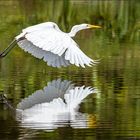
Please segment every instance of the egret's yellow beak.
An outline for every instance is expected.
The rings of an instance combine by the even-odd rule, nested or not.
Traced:
[[[88,28],[99,28],[97,29],[103,28],[101,26],[93,25],[88,24]]]

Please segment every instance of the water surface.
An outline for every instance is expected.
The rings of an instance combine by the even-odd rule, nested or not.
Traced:
[[[140,16],[139,11],[140,5],[138,1],[121,1],[117,2],[109,1],[50,1],[38,0],[22,1],[14,0],[12,1],[0,1],[0,50],[2,51],[13,38],[16,34],[20,33],[21,29],[34,24],[47,21],[53,21],[57,23],[63,31],[67,31],[68,32],[73,25],[86,22],[103,26],[102,30],[87,30],[79,32],[75,38],[76,41],[84,52],[93,59],[101,59],[100,63],[90,68],[85,69],[74,66],[59,69],[50,67],[44,62],[33,57],[17,47],[5,58],[0,60],[0,93],[5,96],[6,100],[0,100],[0,139],[4,140],[27,139],[76,139],[109,140],[116,139],[140,139],[140,57]],[[22,121],[17,119],[15,109],[17,109],[20,102],[34,94],[36,91],[41,90],[53,81],[58,80],[69,81],[76,87],[88,87],[97,89],[96,93],[92,93],[84,98],[79,104],[79,108],[77,108],[74,122],[70,116],[71,115],[62,115],[58,117],[59,119],[55,122],[55,127],[46,127],[48,124],[43,122],[43,129],[40,124],[34,126],[29,123],[25,125],[22,125]],[[49,124],[54,124],[54,121]],[[48,119],[46,114],[45,118]]]

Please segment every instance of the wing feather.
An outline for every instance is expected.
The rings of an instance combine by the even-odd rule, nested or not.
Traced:
[[[27,40],[25,39],[26,40],[22,40],[18,42],[18,44],[20,47],[21,48],[25,51],[29,53],[35,57],[41,59],[43,59],[49,66],[58,67],[64,66],[65,67],[71,64],[69,62],[68,60],[65,60],[64,55],[59,56],[59,55],[54,54],[48,51],[45,51],[40,48],[37,47]],[[58,62],[57,63],[57,64],[54,63]]]
[[[51,102],[52,100],[61,97],[59,98],[63,98],[65,93],[68,89],[71,89],[75,86],[70,82],[72,81],[68,81],[66,80],[62,81],[61,79],[56,79],[58,80],[53,80],[53,81],[48,83],[48,85],[43,88],[43,89],[35,91],[34,93],[21,101],[17,106],[18,109],[23,109],[23,110],[31,107],[37,104],[40,104],[46,102]]]
[[[96,90],[95,90],[90,87],[86,87],[82,86],[83,87],[75,87],[74,89],[68,90],[70,91],[66,94],[64,96],[66,102],[69,106],[71,108],[75,108],[81,103],[83,99],[87,97],[89,94],[96,93]]]

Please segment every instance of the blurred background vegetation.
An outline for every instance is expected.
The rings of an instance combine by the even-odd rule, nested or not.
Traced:
[[[5,0],[0,0],[0,37],[2,42],[2,36],[3,38],[7,31],[7,35],[11,34],[12,36],[17,34],[21,29],[30,25],[36,24],[41,22],[52,21],[56,22],[64,31],[69,31],[72,26],[76,24],[82,23],[86,23],[97,24],[101,25],[106,32],[107,37],[117,38],[120,40],[131,40],[129,41],[138,40],[139,42],[140,34],[140,14],[139,10],[140,8],[140,4],[139,0],[109,0],[111,1],[103,0],[7,0],[5,3]]]
[[[101,94],[97,94],[96,99],[92,98],[90,100],[94,100],[94,104],[85,103],[83,109],[87,110],[90,106],[89,112],[97,114],[97,117],[100,123],[97,127],[102,128],[102,134],[107,135],[108,130],[112,133],[111,138],[115,135],[140,137],[139,129],[140,131],[140,99],[139,101],[140,91],[140,0],[5,0],[0,0],[0,51],[7,47],[13,38],[20,33],[22,29],[28,26],[43,22],[51,21],[56,22],[63,31],[69,32],[72,26],[76,24],[85,23],[100,25],[102,26],[102,30],[88,30],[79,32],[76,37],[76,41],[87,55],[94,59],[101,58],[101,62],[92,68],[83,69],[71,66],[67,68],[56,69],[49,67],[42,61],[34,58],[17,47],[5,58],[0,61],[0,91],[6,93],[10,99],[12,99],[15,105],[22,97],[28,96],[36,90],[40,89],[47,85],[47,82],[59,78],[70,80],[79,85],[94,86],[98,88]],[[107,126],[103,121],[108,122]],[[99,135],[101,135],[101,130],[99,130]]]

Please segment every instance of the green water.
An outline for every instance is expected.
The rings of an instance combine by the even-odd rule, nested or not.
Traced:
[[[65,122],[63,126],[59,121],[56,129],[35,129],[29,126],[25,127],[22,127],[21,122],[16,120],[15,114],[13,112],[1,99],[0,104],[0,140],[32,139],[35,140],[53,139],[64,140],[68,139],[105,140],[112,140],[140,139],[140,58],[140,2],[137,0],[119,1],[73,0],[70,1],[66,0],[18,0],[0,0],[0,51],[7,47],[14,37],[20,33],[22,29],[28,26],[47,21],[53,21],[57,23],[62,30],[68,32],[73,25],[81,23],[88,23],[100,25],[104,28],[100,30],[88,30],[80,31],[74,39],[80,46],[81,50],[93,59],[101,59],[99,64],[96,65],[91,68],[88,67],[85,69],[74,66],[59,69],[50,67],[44,62],[33,57],[16,46],[6,57],[0,60],[0,94],[4,94],[11,105],[15,108],[19,102],[26,97],[28,97],[36,91],[44,88],[48,83],[58,79],[71,81],[76,86],[92,87],[98,89],[97,93],[87,96],[82,102],[78,111],[87,117],[78,120],[82,122],[86,122],[86,126],[81,124],[78,128],[76,121],[72,125],[70,121]]]

